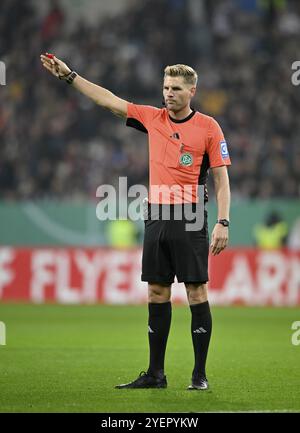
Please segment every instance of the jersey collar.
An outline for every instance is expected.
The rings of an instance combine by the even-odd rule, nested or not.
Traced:
[[[194,116],[195,112],[195,111],[193,108],[192,111],[186,118],[182,119],[176,119],[172,118],[169,114],[169,118],[172,122],[177,123],[183,123],[189,120]]]

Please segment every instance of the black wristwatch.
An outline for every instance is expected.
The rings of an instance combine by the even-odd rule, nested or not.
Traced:
[[[224,226],[225,227],[229,227],[230,222],[228,221],[230,220],[224,219],[220,219],[216,221],[218,222],[216,223],[218,223]]]
[[[78,74],[74,71],[69,72],[68,74],[62,75],[58,77],[59,79],[65,81],[69,84],[73,84],[72,83],[74,79]]]

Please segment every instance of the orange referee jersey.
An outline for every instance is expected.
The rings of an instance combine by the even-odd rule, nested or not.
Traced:
[[[206,183],[209,168],[217,167],[231,164],[225,139],[219,124],[212,117],[193,111],[187,118],[180,120],[175,120],[170,117],[166,108],[160,109],[150,106],[128,103],[127,110],[127,125],[148,133],[149,149],[149,201],[153,203],[170,204],[198,202],[197,192],[198,186]]]

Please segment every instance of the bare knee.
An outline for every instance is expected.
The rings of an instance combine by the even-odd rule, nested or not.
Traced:
[[[162,285],[158,284],[153,284],[149,283],[148,286],[148,301],[151,303],[162,303],[170,301],[171,291],[171,286]]]
[[[207,283],[186,283],[185,285],[189,304],[192,305],[205,302],[208,300],[207,293]]]

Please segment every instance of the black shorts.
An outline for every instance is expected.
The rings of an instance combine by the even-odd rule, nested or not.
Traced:
[[[142,281],[146,281],[151,283],[172,284],[176,275],[178,282],[192,283],[193,282],[200,282],[204,283],[208,281],[208,265],[209,243],[207,220],[207,212],[205,209],[204,222],[203,229],[196,231],[186,231],[186,225],[187,221],[183,219],[179,220],[169,219],[171,220],[160,220],[149,219],[145,220],[145,228],[142,263]]]

